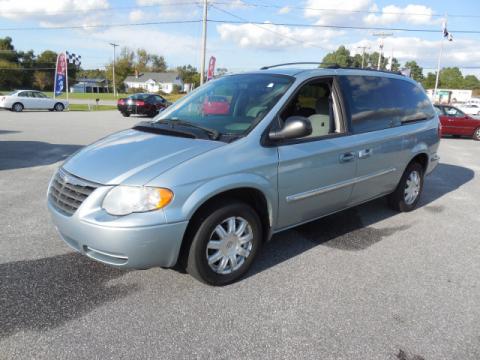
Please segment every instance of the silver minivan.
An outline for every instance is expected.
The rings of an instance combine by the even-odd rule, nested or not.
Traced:
[[[330,68],[298,69],[271,67],[254,72],[225,76],[207,83],[177,102],[151,121],[142,122],[130,129],[113,134],[84,148],[69,158],[53,176],[48,189],[48,205],[55,225],[64,241],[75,250],[95,260],[121,268],[182,267],[197,279],[212,285],[223,285],[235,281],[247,271],[263,243],[281,231],[386,195],[391,206],[398,211],[411,211],[416,207],[423,187],[423,179],[438,164],[439,120],[423,89],[413,80],[398,74],[370,70]]]

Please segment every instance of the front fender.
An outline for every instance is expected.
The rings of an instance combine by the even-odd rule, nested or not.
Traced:
[[[246,173],[239,173],[212,179],[197,188],[178,206],[169,209],[168,206],[165,210],[168,222],[173,222],[185,220],[190,220],[200,206],[213,197],[227,191],[242,188],[252,188],[261,192],[265,197],[268,209],[270,227],[273,225],[277,216],[277,209],[278,201],[276,183],[272,183],[265,178],[256,174]]]

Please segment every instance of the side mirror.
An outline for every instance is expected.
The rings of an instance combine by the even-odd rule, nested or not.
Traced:
[[[310,135],[312,132],[312,126],[310,121],[308,118],[300,116],[291,116],[286,119],[283,127],[279,130],[271,130],[269,133],[269,140],[275,141],[291,139],[304,137]]]

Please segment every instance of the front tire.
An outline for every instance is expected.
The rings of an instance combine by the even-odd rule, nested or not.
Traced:
[[[64,106],[62,103],[56,103],[54,107],[54,110],[58,112],[59,112],[63,111],[65,107]]]
[[[241,277],[249,268],[257,254],[262,241],[262,228],[260,220],[254,209],[245,203],[234,201],[220,204],[206,211],[198,217],[193,233],[193,239],[189,250],[186,270],[192,276],[205,283],[216,286],[222,286],[233,282]]]
[[[388,196],[388,202],[392,209],[402,212],[408,212],[414,210],[416,207],[420,198],[421,193],[423,189],[424,177],[424,170],[421,164],[414,162],[408,166],[394,192]]]
[[[129,117],[130,115],[130,113],[124,112],[122,112],[122,116],[125,117]]]
[[[17,102],[12,105],[12,111],[17,112],[22,112],[24,108],[23,104]]]
[[[480,127],[476,129],[473,134],[473,139],[477,141],[480,141]]]

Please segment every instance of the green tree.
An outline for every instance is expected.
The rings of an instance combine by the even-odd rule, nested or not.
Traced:
[[[183,65],[185,66],[177,67],[177,73],[178,71],[180,77],[184,83],[193,83],[195,87],[199,86],[200,82],[200,74],[197,70],[196,68],[191,65]]]
[[[441,69],[439,79],[439,87],[446,88],[459,89],[463,88],[463,75],[458,67],[449,67]]]
[[[40,90],[49,90],[53,89],[54,83],[54,76],[57,56],[56,52],[50,50],[46,50],[36,57],[35,64],[35,68],[40,68],[44,69],[53,68],[50,70],[38,70],[33,73],[33,86]]]
[[[150,56],[150,63],[151,63],[150,67],[150,71],[155,72],[165,72],[167,69],[167,64],[164,57],[162,56],[156,55],[154,54]]]
[[[134,52],[127,48],[122,48],[119,55],[116,60],[115,65],[115,81],[117,90],[124,90],[125,87],[123,83],[125,79],[128,75],[133,74],[135,69],[135,56]],[[111,85],[113,82],[113,61],[106,66],[106,75],[109,82]]]
[[[350,52],[344,45],[340,45],[338,49],[324,56],[322,63],[328,66],[329,65],[337,65],[341,67],[348,67],[352,66],[352,57],[350,56]]]
[[[429,72],[422,82],[424,89],[433,89],[435,86],[436,77],[436,73],[433,73]]]
[[[405,68],[409,69],[411,78],[418,82],[422,82],[424,79],[423,72],[423,68],[418,65],[416,61],[410,61],[405,63]]]
[[[466,75],[463,82],[465,90],[466,89],[471,89],[471,90],[480,88],[480,82],[478,78],[476,76],[472,75]]]

